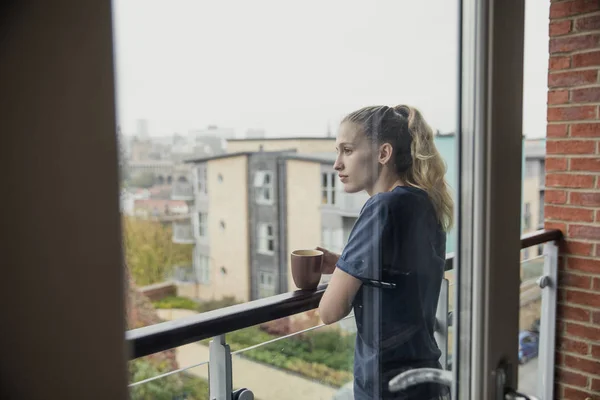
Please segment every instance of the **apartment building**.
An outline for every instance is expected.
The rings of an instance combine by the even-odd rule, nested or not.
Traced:
[[[190,209],[189,219],[174,221],[174,242],[195,244],[192,282],[180,283],[180,293],[205,299],[232,296],[244,301],[293,290],[295,286],[290,274],[290,251],[321,246],[341,253],[361,209],[368,197],[366,193],[346,194],[332,166],[335,160],[335,138],[278,138],[273,139],[238,139],[228,142],[228,149],[234,148],[239,151],[189,161],[189,182],[176,182],[173,199],[188,201]],[[454,165],[455,135],[441,135],[435,138],[439,149],[449,166]],[[453,188],[455,180],[454,169],[449,169],[447,178]],[[452,252],[454,247],[453,232],[448,239],[448,252]]]

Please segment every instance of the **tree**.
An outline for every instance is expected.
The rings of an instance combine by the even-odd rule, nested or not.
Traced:
[[[172,226],[165,226],[156,221],[142,220],[131,217],[123,217],[124,240],[126,261],[133,278],[138,285],[147,285],[161,282],[168,278],[172,272],[173,267],[177,265],[190,265],[192,260],[193,245],[185,245],[172,243]]]
[[[129,185],[133,187],[145,188],[149,188],[153,186],[155,181],[154,174],[150,172],[141,172],[143,173],[138,173],[132,176],[129,181]]]

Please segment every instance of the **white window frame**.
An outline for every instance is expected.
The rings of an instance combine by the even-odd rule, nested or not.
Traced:
[[[275,250],[275,232],[273,224],[263,223],[259,223],[257,229],[257,251],[262,254],[273,255]],[[269,249],[269,243],[271,243],[272,250]],[[271,234],[269,234],[269,227],[271,231]]]
[[[208,214],[204,212],[198,212],[198,236],[201,238],[207,238],[208,236]]]
[[[529,202],[524,203],[523,220],[524,230],[527,232],[531,230],[532,226],[532,220],[531,203]]]
[[[258,285],[258,297],[263,298],[272,296],[276,295],[276,280],[275,273],[263,270],[259,270]]]
[[[196,254],[195,274],[197,282],[205,285],[210,284],[210,264],[211,260],[209,256],[202,254]]]
[[[321,172],[321,203],[324,205],[335,205],[338,203],[339,199],[338,193],[336,193],[336,173],[329,171],[327,172]]]
[[[255,189],[255,199],[258,204],[266,204],[268,205],[273,204],[274,200],[273,179],[273,175],[272,171],[256,171],[254,176],[253,185]]]

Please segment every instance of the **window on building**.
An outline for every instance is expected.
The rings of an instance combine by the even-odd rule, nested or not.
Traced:
[[[274,253],[274,232],[273,225],[269,224],[263,224],[258,224],[258,252],[264,254],[269,254],[269,255]]]
[[[258,287],[259,291],[258,295],[260,299],[261,298],[272,296],[276,295],[275,274],[271,272],[259,271],[259,283]]]
[[[530,178],[535,177],[537,172],[538,160],[533,159],[535,160],[526,160],[525,163],[525,178]]]
[[[205,213],[199,213],[198,215],[199,219],[198,234],[201,237],[206,237],[208,233],[207,226],[207,214]]]
[[[205,166],[201,166],[197,168],[197,174],[198,192],[206,194],[207,192],[207,171]]]
[[[198,283],[204,284],[208,284],[210,281],[210,259],[207,255],[198,254],[196,258],[196,264],[195,268],[196,272],[196,279]]]
[[[328,250],[338,253],[342,252],[344,246],[343,231],[341,228],[322,228],[322,246]]]
[[[322,173],[322,204],[335,205],[336,203],[336,173]]]
[[[524,230],[527,231],[531,229],[531,204],[527,202],[525,205],[523,218],[524,222]]]
[[[253,185],[255,189],[255,198],[257,203],[266,204],[273,204],[273,190],[272,173],[269,171],[258,171],[255,173]]]
[[[543,225],[544,221],[544,209],[545,193],[542,189],[542,191],[540,191],[539,212],[539,218],[538,223],[542,225]]]

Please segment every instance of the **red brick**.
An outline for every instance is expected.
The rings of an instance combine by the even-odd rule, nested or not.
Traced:
[[[589,87],[591,88],[576,89],[572,91],[572,103],[581,103],[600,102],[600,87]],[[566,99],[563,103],[568,102],[568,93]],[[561,100],[560,96],[557,101]],[[557,102],[556,104],[562,104]],[[548,94],[553,93],[552,91]]]
[[[554,56],[549,58],[549,65],[548,70],[553,71],[567,69],[571,67],[571,57],[569,56]]]
[[[547,99],[547,103],[552,105],[561,104],[565,104],[569,102],[569,94],[568,90],[556,90],[554,91],[549,91],[548,94]]]
[[[600,172],[600,154],[598,157],[590,158],[572,158],[570,161],[570,170],[579,171]],[[574,152],[570,154],[575,154]]]
[[[587,259],[576,257],[569,257],[568,262],[568,268],[571,270],[575,270],[583,272],[592,273],[600,273],[600,260],[592,259]]]
[[[571,387],[565,386],[562,397],[559,398],[562,400],[598,400],[598,398],[592,398],[592,393]]]
[[[593,11],[600,9],[599,4],[597,0],[573,0],[571,1],[557,2],[553,2],[550,7],[550,19],[560,18]]]
[[[570,238],[574,238],[594,240],[600,240],[600,226],[573,225],[568,227],[568,235]],[[600,272],[598,269],[597,272]]]
[[[596,391],[600,392],[600,379],[594,379],[592,380],[591,389],[592,391]]]
[[[558,317],[563,320],[571,320],[581,322],[589,322],[591,318],[591,314],[589,310],[583,309],[581,308],[568,306],[563,304],[558,305],[557,313]],[[575,342],[568,339],[563,339],[560,341],[565,343],[569,346],[576,346],[580,342]],[[586,352],[580,354],[587,354],[587,347],[585,347]],[[559,281],[560,283],[560,280],[564,274],[561,274]],[[585,277],[589,280],[591,278]],[[580,345],[578,348],[582,348]]]
[[[579,50],[583,50],[596,48],[600,42],[600,35],[594,34],[588,34],[590,35],[572,36],[555,38],[550,40],[550,54],[569,52]]]
[[[592,350],[591,352],[593,357],[596,358],[600,358],[600,346],[596,345],[592,345]]]
[[[569,367],[580,371],[585,372],[592,374],[600,374],[600,363],[593,360],[590,360],[579,357],[568,355],[564,356],[565,365]]]
[[[591,154],[595,153],[596,142],[591,140],[573,140],[569,139],[565,140],[559,140],[548,140],[546,146],[547,154]]]
[[[600,30],[600,15],[593,15],[590,16],[579,18],[575,21],[575,26],[577,31],[585,31]],[[566,29],[565,24],[564,24],[554,29],[558,30],[558,31]],[[571,30],[571,26],[569,23],[569,31]],[[552,23],[550,25],[552,28]]]
[[[547,137],[566,137],[567,135],[567,131],[568,125],[564,124],[550,124],[552,125],[547,125]]]
[[[567,192],[562,190],[546,190],[544,199],[546,203],[555,204],[565,204],[567,199]],[[546,169],[548,169],[548,161],[552,159],[547,159],[546,162]]]
[[[562,383],[576,386],[585,387],[587,386],[588,380],[586,376],[570,371],[565,370],[561,368],[556,368],[556,379]]]
[[[568,240],[563,240],[560,245],[560,252],[564,254],[575,255],[590,256],[592,252],[593,247],[592,243],[579,242]]]
[[[597,312],[593,312],[592,316],[592,320],[593,324],[600,325],[600,311],[595,311]]]
[[[570,204],[584,206],[600,206],[600,192],[571,192],[569,198]]]
[[[572,106],[570,107],[556,107],[548,108],[547,117],[548,121],[566,121],[583,120],[587,120],[594,119],[596,115],[596,106]]]
[[[566,290],[566,301],[574,304],[578,304],[586,306],[596,307],[600,307],[600,293],[586,292],[575,290]],[[600,340],[599,336],[596,340]]]
[[[569,207],[546,205],[544,211],[544,215],[546,219],[550,219],[567,221],[580,222],[594,222],[594,214],[593,210]]]
[[[600,136],[600,123],[582,123],[580,124],[575,124],[571,125],[570,130],[570,136],[575,137],[596,137]]]
[[[546,174],[546,187],[556,187],[579,188],[592,188],[594,184],[594,176],[588,175],[565,174],[551,173]]]
[[[584,70],[582,71],[556,72],[548,74],[548,85],[550,88],[563,87],[570,87],[583,85],[596,83],[598,74],[596,70]]]
[[[588,276],[584,276],[566,272],[561,272],[559,275],[559,281],[558,279],[559,286],[563,287],[567,287],[585,289],[590,289],[592,284],[592,278]],[[567,309],[563,310],[569,315],[562,315],[566,319],[574,319],[580,321],[589,321],[590,317],[590,313],[586,311],[585,315],[578,313],[579,308],[571,308],[564,306]]]
[[[564,233],[568,232],[567,231],[566,225],[565,223],[555,222],[545,221],[544,224],[544,229],[549,230],[557,229]]]
[[[596,66],[600,65],[600,51],[593,51],[591,52],[581,53],[573,55],[573,67],[577,68],[579,67]],[[565,67],[561,69],[570,68],[570,64],[569,67]],[[563,64],[560,64],[561,66],[565,64],[563,60]],[[563,58],[568,58],[566,57],[560,57]]]
[[[593,282],[592,289],[596,290],[600,290],[600,278],[594,278]]]
[[[545,163],[545,167],[546,171],[563,171],[567,170],[567,159],[565,158],[547,158]]]
[[[588,326],[581,325],[576,323],[570,322],[566,324],[566,334],[581,338],[588,339],[594,341],[600,340],[600,327]]]
[[[572,21],[570,20],[562,20],[560,21],[551,21],[549,25],[549,33],[550,37],[563,35],[568,33],[571,32],[572,26]]]

